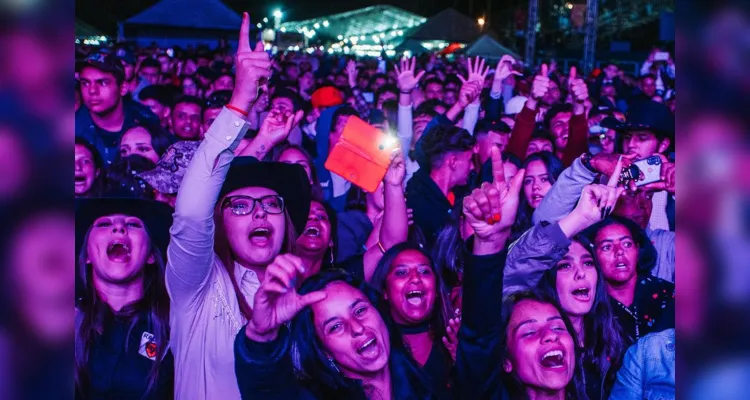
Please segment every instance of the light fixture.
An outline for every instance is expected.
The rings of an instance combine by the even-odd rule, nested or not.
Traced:
[[[268,18],[266,17],[264,17],[263,20],[263,22],[267,23],[268,22]]]
[[[328,27],[329,25],[329,21],[325,20],[323,23],[324,28],[325,27]]]
[[[281,10],[277,9],[273,12],[273,16],[276,18],[282,18],[283,14]]]
[[[569,9],[572,9],[573,8],[573,4],[571,3],[566,3],[566,7]]]
[[[261,25],[263,24],[259,23],[256,25],[259,29],[263,26]]]
[[[319,29],[320,28],[320,24],[316,22],[314,25],[315,30],[316,29]]]
[[[281,27],[280,30],[282,32],[286,32],[286,28],[285,27]]]
[[[338,35],[337,38],[339,40],[343,40],[343,35]]]
[[[477,19],[477,24],[478,22],[479,26],[484,26],[485,22],[485,19],[482,17],[481,17]]]

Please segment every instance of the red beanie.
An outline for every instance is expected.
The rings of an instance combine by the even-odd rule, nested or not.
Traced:
[[[344,99],[342,93],[337,89],[331,86],[328,86],[317,89],[312,95],[311,101],[313,107],[318,108],[324,108],[339,105],[343,103]]]

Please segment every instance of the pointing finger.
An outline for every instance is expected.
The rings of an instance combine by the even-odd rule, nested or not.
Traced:
[[[622,156],[620,156],[613,172],[609,179],[607,186],[612,187],[617,187],[618,182],[623,168],[623,165]]]
[[[249,38],[250,29],[249,26],[250,22],[248,13],[244,12],[242,17],[242,21],[240,29],[238,45],[238,52],[250,51]]]
[[[570,69],[569,78],[569,82],[571,82],[576,79],[577,74],[577,70],[575,66],[572,66]]]
[[[547,64],[542,64],[541,71],[541,75],[545,77],[548,75],[548,68]]]

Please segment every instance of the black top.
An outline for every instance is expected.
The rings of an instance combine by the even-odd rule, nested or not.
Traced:
[[[147,357],[153,350],[153,345],[149,346],[147,338],[153,331],[150,327],[147,313],[143,312],[138,315],[138,321],[131,327],[131,318],[117,316],[109,319],[105,324],[103,334],[96,339],[90,351],[87,371],[90,375],[90,384],[86,393],[77,393],[76,399],[105,399],[109,400],[128,399],[173,399],[174,361],[171,352],[167,352],[160,367],[156,385],[148,397],[143,397],[148,387],[150,374],[154,361]],[[155,344],[160,347],[166,344]]]
[[[433,345],[427,360],[421,369],[425,375],[437,399],[451,399],[451,394],[449,385],[451,377],[451,363],[452,359],[443,346],[441,339],[433,340]]]
[[[507,249],[497,254],[486,256],[468,255],[464,283],[465,287],[464,298],[465,305],[459,336],[456,365],[452,370],[451,388],[446,390],[447,397],[453,399],[497,399],[506,398],[505,391],[500,379],[502,322],[501,309],[502,297],[495,294],[502,292],[503,269],[507,256]],[[296,379],[290,355],[290,341],[286,327],[282,327],[276,339],[267,343],[254,342],[245,336],[245,327],[239,332],[235,341],[235,369],[242,398],[249,399],[322,400],[321,391],[317,382],[304,386]],[[416,398],[415,393],[393,393],[399,400]],[[430,374],[436,361],[428,360]],[[394,380],[402,378],[397,372],[392,371]],[[364,391],[355,398],[366,399]],[[432,393],[431,399],[439,398],[437,393]]]
[[[639,339],[649,333],[657,332],[675,327],[675,284],[652,276],[638,278],[633,304],[628,307],[611,297],[611,303],[615,317],[623,330],[625,345],[629,347]]]
[[[449,201],[426,171],[420,169],[412,176],[407,185],[406,192],[407,206],[413,210],[414,222],[422,231],[425,237],[428,248],[432,248],[440,231],[450,220],[451,213],[453,208]]]

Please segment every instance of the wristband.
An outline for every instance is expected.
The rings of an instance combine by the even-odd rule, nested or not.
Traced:
[[[599,172],[595,169],[594,169],[590,162],[593,156],[590,152],[589,152],[582,154],[581,158],[580,158],[582,163],[590,172],[594,173],[598,173]]]
[[[248,112],[243,110],[238,107],[234,106],[230,104],[227,104],[225,107],[228,109],[235,111],[246,117],[250,116]]]

